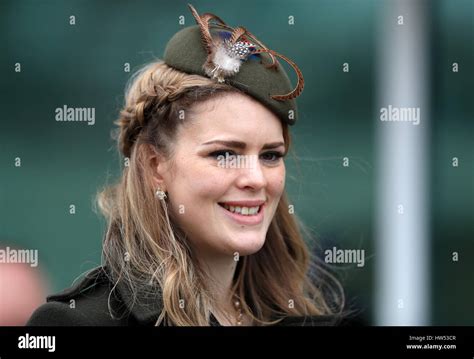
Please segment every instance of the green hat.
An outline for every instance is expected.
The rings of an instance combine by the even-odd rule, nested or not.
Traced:
[[[295,98],[301,94],[304,84],[302,73],[294,62],[282,55],[268,48],[243,27],[232,28],[228,26],[217,16],[207,13],[200,16],[193,7],[189,5],[198,25],[193,26],[182,29],[169,40],[164,53],[164,61],[168,66],[187,73],[196,74],[214,79],[219,82],[224,82],[250,95],[271,110],[284,122],[290,125],[295,123],[297,116],[297,108]],[[285,71],[276,59],[277,56],[282,59],[295,69],[298,79],[298,83],[294,89]]]

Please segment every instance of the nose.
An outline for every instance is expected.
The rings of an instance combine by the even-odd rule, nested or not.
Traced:
[[[255,160],[257,161],[252,161],[251,165],[244,168],[239,169],[239,173],[237,181],[237,185],[239,188],[246,189],[258,190],[267,186],[268,181],[266,175],[265,170],[259,160]]]

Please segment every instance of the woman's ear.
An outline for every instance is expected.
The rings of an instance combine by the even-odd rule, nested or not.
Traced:
[[[168,162],[162,154],[158,153],[156,149],[152,145],[148,145],[147,154],[148,154],[147,161],[151,175],[152,185],[154,189],[160,188],[161,190],[166,192],[166,178],[168,178]]]

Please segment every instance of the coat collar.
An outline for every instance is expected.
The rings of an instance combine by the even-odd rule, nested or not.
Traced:
[[[155,325],[156,322],[163,309],[163,304],[161,292],[154,287],[145,288],[145,289],[139,292],[134,296],[129,287],[122,281],[118,281],[116,288],[127,310],[140,325]],[[211,313],[210,322],[210,326],[220,326],[216,318]]]
[[[121,300],[127,312],[141,325],[154,325],[156,322],[163,308],[161,292],[158,291],[154,288],[150,287],[140,291],[134,295],[134,294],[129,287],[124,281],[118,281],[116,287]]]

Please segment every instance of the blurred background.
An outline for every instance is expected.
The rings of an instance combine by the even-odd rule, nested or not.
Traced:
[[[245,26],[270,48],[290,57],[300,66],[305,78],[305,90],[299,98],[300,116],[292,131],[294,156],[287,157],[287,188],[296,212],[313,234],[309,241],[318,243],[315,252],[323,258],[326,249],[365,250],[365,265],[360,267],[353,263],[331,264],[342,280],[350,303],[357,309],[360,322],[367,324],[474,325],[474,155],[474,0],[421,1],[369,0],[254,1],[224,2],[195,0],[191,2],[200,13],[214,12],[231,26]],[[6,296],[16,287],[26,294],[26,283],[40,283],[41,290],[29,284],[31,293],[56,292],[70,285],[82,273],[99,264],[105,223],[92,206],[97,190],[118,177],[121,163],[110,133],[123,100],[123,90],[130,75],[143,64],[161,57],[168,38],[183,27],[195,24],[185,1],[117,1],[1,0],[0,5],[0,233],[0,247],[38,250],[38,265],[28,281],[8,281],[0,286],[0,308],[12,302]],[[421,103],[421,124],[392,123],[390,127],[380,121],[379,109],[405,90],[413,91],[413,103]],[[95,124],[55,121],[56,107],[95,107]],[[387,203],[386,194],[405,194],[414,179],[416,191],[408,199],[417,205],[397,214],[397,203]],[[11,264],[0,264],[0,277],[19,278],[24,271],[11,272]],[[397,137],[405,150],[398,153],[390,144]],[[387,172],[395,173],[394,187],[388,187]],[[403,86],[391,86],[392,79],[401,79]],[[0,311],[0,324],[11,324]],[[398,218],[412,218],[410,225]],[[31,312],[31,303],[23,310]]]

